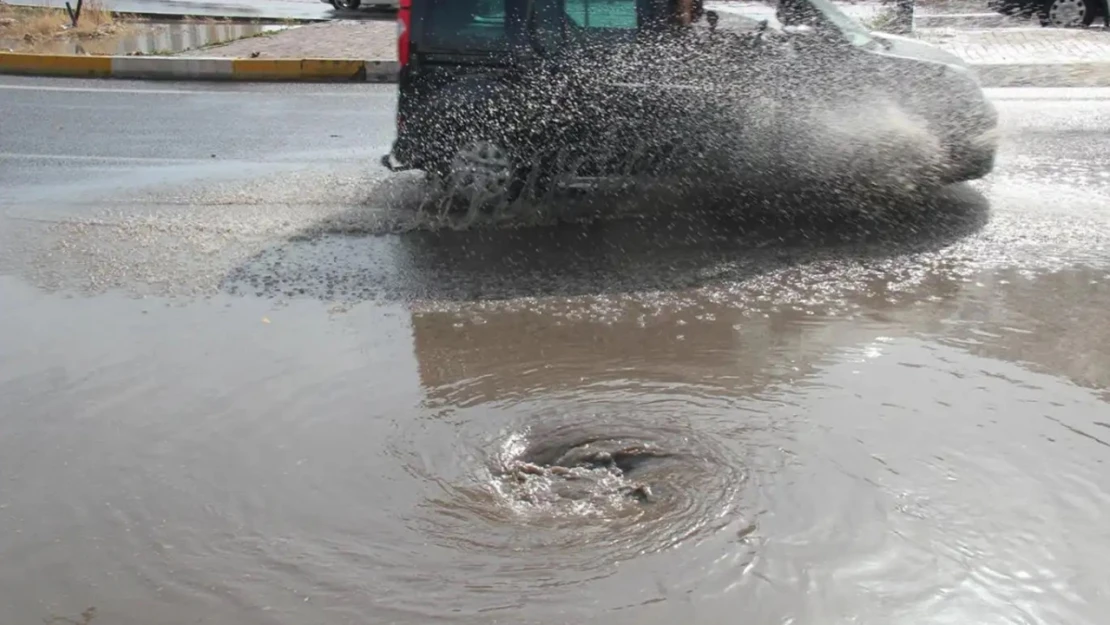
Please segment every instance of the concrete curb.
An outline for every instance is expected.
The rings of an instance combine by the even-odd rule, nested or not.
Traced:
[[[344,81],[350,82],[396,83],[399,65],[396,61],[377,61],[326,59],[245,59],[231,58],[53,55],[0,53],[0,74],[16,74],[46,76],[118,78],[126,79],[203,80],[306,82]],[[1105,61],[1056,64],[971,64],[985,87],[1110,87],[1110,60]]]
[[[1022,21],[1016,18],[999,14],[983,13],[973,14],[919,14],[914,16],[914,28],[1002,28],[1017,25],[1028,24],[1030,20]]]
[[[1037,87],[1048,88],[1071,87],[1110,87],[1110,60],[1106,61],[1065,63],[1023,64],[971,64],[984,87]]]
[[[399,66],[397,62],[336,59],[259,59],[184,57],[55,55],[11,53],[0,53],[0,74],[15,74],[45,76],[178,80],[213,80],[307,82],[341,81],[395,83]]]

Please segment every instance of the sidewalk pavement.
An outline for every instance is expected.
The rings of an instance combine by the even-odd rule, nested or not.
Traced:
[[[1003,29],[961,30],[951,29],[919,29],[916,34],[918,38],[944,47],[972,64],[979,65],[1022,64],[1057,64],[1101,61],[1110,64],[1110,32],[1102,29],[1009,28]]]
[[[983,84],[992,87],[1101,87],[1110,86],[1110,31],[1097,29],[1010,28],[1012,29],[967,30],[941,29],[919,30],[916,37],[940,45],[959,56],[973,66]]]
[[[366,80],[389,83],[397,78],[396,27],[391,21],[330,21],[292,27],[270,35],[243,39],[220,45],[192,50],[170,57],[103,57],[0,54],[0,73],[13,73],[182,79],[313,80]],[[950,28],[917,28],[915,36],[948,49],[972,65],[986,87],[1023,86],[1060,87],[1075,86],[1110,86],[1110,32],[1103,29],[1010,28],[966,30]]]
[[[363,0],[359,11],[337,11],[319,0],[100,0],[106,10],[122,13],[171,16],[184,14],[196,16],[249,18],[268,20],[289,19],[323,21],[340,17],[354,19],[379,17],[395,9],[397,0]],[[986,0],[917,0],[917,15],[928,22],[927,26],[942,25],[933,22],[934,18],[947,19],[951,14],[980,15],[997,20],[1002,17],[990,11],[986,5]],[[869,19],[888,7],[877,0],[845,0],[839,3],[851,14],[862,19]],[[8,0],[9,4],[29,6],[43,6],[63,9],[67,0]],[[751,0],[716,0],[725,4],[746,4]]]
[[[270,59],[287,58],[348,59],[382,61],[397,61],[397,27],[393,21],[333,21],[292,27],[271,35],[241,39],[214,46],[185,51],[176,56],[219,58],[257,58]]]
[[[916,30],[915,37],[940,45],[974,65],[1016,64],[1020,65],[1101,62],[1110,65],[1110,33],[1100,29],[1083,29],[1020,28],[965,30],[936,28]],[[337,21],[290,28],[269,36],[249,38],[211,47],[183,52],[182,56],[258,58],[337,58],[396,61],[396,30],[392,23],[384,22],[349,22]]]
[[[943,47],[959,56],[974,67],[984,85],[990,87],[1025,86],[1056,87],[1079,86],[1110,86],[1110,33],[1101,29],[1056,29],[1035,27],[1025,28],[962,30],[949,28],[917,29],[914,36]],[[391,23],[358,21],[354,22],[334,22],[294,27],[270,36],[245,39],[218,46],[187,52],[181,56],[257,58],[261,59],[296,58],[325,59],[356,59],[382,61],[376,68],[384,73],[387,65],[396,63],[396,31]]]
[[[987,0],[942,0],[928,1],[916,0],[914,12],[915,26],[927,28],[942,27],[1003,27],[1011,25],[1027,25],[1029,20],[1003,15],[987,7]],[[866,23],[895,8],[893,2],[884,2],[873,0],[839,0],[834,3],[849,16]],[[712,9],[714,5],[736,9],[755,15],[774,16],[774,2],[750,0],[707,0],[706,9]]]

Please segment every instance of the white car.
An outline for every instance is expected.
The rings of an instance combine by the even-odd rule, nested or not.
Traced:
[[[364,7],[380,10],[395,10],[399,8],[399,0],[368,0],[364,3],[363,0],[320,0],[323,2],[331,5],[337,10],[355,10]]]

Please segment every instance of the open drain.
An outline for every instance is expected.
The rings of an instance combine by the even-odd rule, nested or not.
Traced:
[[[563,423],[552,427],[540,426],[516,433],[505,439],[490,468],[491,486],[508,509],[539,522],[563,523],[591,519],[609,524],[628,525],[668,518],[697,506],[695,484],[707,479],[714,465],[723,462],[690,433],[646,427],[637,430],[626,425],[606,427],[602,424]],[[744,479],[735,474],[736,483],[721,483],[726,492]],[[696,526],[707,519],[690,519]]]

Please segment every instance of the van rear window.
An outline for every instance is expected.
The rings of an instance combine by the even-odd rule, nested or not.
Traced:
[[[421,44],[433,48],[466,51],[502,51],[508,49],[510,41],[524,37],[524,21],[530,5],[536,11],[537,21],[548,24],[548,32],[566,35],[568,29],[581,33],[599,33],[615,31],[635,31],[639,26],[641,13],[658,0],[425,0],[421,24]]]
[[[508,42],[508,34],[506,26],[506,15],[509,5],[519,0],[429,0],[423,26],[425,38],[432,47],[458,49],[482,49],[497,50],[505,48]]]
[[[565,0],[565,8],[566,16],[579,27],[588,28],[611,29],[636,29],[638,25],[638,19],[637,0]]]

